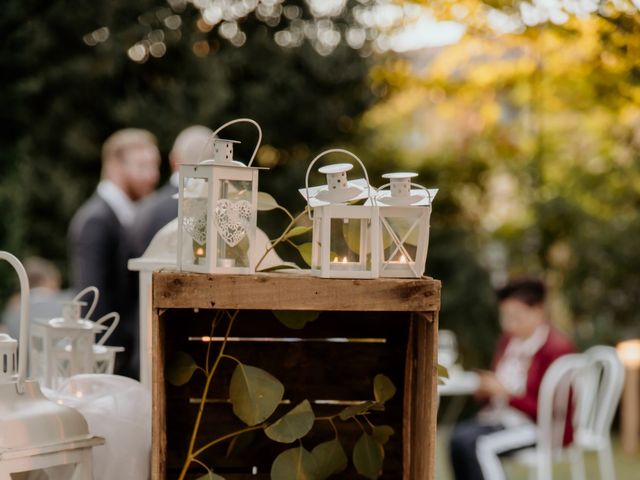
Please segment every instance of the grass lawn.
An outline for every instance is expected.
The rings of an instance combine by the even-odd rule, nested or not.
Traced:
[[[622,452],[618,439],[614,434],[613,438],[614,458],[617,480],[635,480],[640,479],[640,451],[634,455],[628,455]],[[439,425],[436,458],[437,458],[436,475],[436,480],[452,480],[448,459],[448,450],[447,442],[450,430],[448,426]],[[527,469],[514,463],[510,463],[507,458],[504,463],[508,480],[528,480],[528,473]],[[597,459],[595,454],[589,453],[585,455],[585,463],[587,476],[587,480],[596,480],[600,479]],[[570,470],[568,465],[561,464],[554,467],[554,478],[559,480],[570,479]]]

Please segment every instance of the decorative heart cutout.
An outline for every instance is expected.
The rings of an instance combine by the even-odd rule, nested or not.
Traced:
[[[251,203],[245,200],[239,200],[234,202],[227,199],[219,199],[216,205],[214,220],[219,234],[228,246],[234,247],[240,243],[245,236],[249,225],[251,221]]]

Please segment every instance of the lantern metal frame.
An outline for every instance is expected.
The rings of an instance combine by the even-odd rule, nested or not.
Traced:
[[[257,225],[257,207],[259,172],[264,167],[253,167],[252,165],[262,139],[262,131],[258,123],[251,119],[241,118],[226,123],[212,133],[217,157],[225,157],[205,160],[197,164],[181,164],[180,169],[180,177],[178,199],[177,265],[179,270],[203,273],[224,273],[249,274],[255,271],[255,240]],[[246,165],[229,157],[232,153],[231,143],[239,143],[233,140],[215,139],[218,132],[235,123],[249,123],[255,126],[258,131],[258,139],[250,160]],[[236,247],[220,235],[218,228],[225,228],[232,235],[237,235],[241,228],[244,232],[240,241],[247,239],[248,245],[243,264],[238,266],[234,258],[218,257],[219,247],[232,248]],[[231,201],[226,198],[227,193],[222,186],[222,182],[250,182],[250,199]],[[197,242],[186,230],[185,220],[189,218],[195,210],[197,228],[203,229],[204,244]],[[190,179],[198,179],[206,181],[206,188],[204,192],[189,193]],[[216,218],[226,218],[226,224],[216,226]],[[219,150],[214,142],[225,143],[226,151]],[[202,222],[202,213],[206,211],[206,221]],[[224,199],[228,200],[223,206],[218,203]],[[189,208],[189,202],[193,202],[194,208]],[[200,202],[199,208],[195,202]],[[248,203],[239,204],[243,201]]]
[[[375,190],[370,184],[367,170],[358,156],[345,149],[329,149],[317,155],[308,166],[305,178],[305,188],[299,191],[307,201],[309,219],[313,222],[312,237],[312,257],[311,274],[325,278],[377,278],[379,269],[379,248],[378,243],[379,217],[374,195]],[[327,186],[309,188],[309,175],[314,164],[323,157],[333,153],[340,153],[352,157],[361,167],[365,176],[364,180],[347,181],[345,171],[351,168],[350,164],[333,165],[336,169],[325,168],[321,173],[341,175],[340,180],[343,189],[352,188],[359,189],[360,193],[351,197],[343,197],[333,201],[330,188],[340,189],[328,178]],[[332,220],[341,220],[346,223],[351,220],[360,220],[359,246],[357,254],[360,259],[356,262],[347,262],[345,258],[331,258],[331,248]],[[367,198],[367,205],[350,205],[345,203]]]
[[[379,213],[380,277],[403,278],[420,278],[424,273],[428,251],[430,223],[430,218],[432,210],[432,201],[437,191],[428,189],[421,185],[411,182],[409,179],[418,175],[414,173],[401,172],[392,174],[386,174],[382,176],[393,181],[378,188],[376,195],[377,206]],[[390,219],[402,219],[410,222],[405,232],[400,235],[393,226]],[[407,249],[406,244],[411,235],[417,234],[417,240],[415,246],[415,254],[411,254]],[[385,235],[390,236],[392,253],[386,259]],[[399,254],[399,260],[393,260]],[[402,194],[394,195],[401,190]],[[385,189],[396,190],[392,192]]]
[[[0,251],[0,259],[5,260],[14,268],[19,278],[21,295],[19,348],[17,362],[8,378],[0,378],[0,480],[11,480],[16,473],[37,471],[66,466],[72,470],[69,478],[76,480],[89,480],[93,479],[92,456],[92,447],[104,444],[104,439],[90,434],[84,417],[74,409],[59,404],[44,397],[37,381],[27,381],[27,357],[29,338],[29,284],[25,268],[16,257],[6,251]]]

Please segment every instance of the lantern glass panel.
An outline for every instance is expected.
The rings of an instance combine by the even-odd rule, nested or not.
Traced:
[[[237,180],[221,179],[218,184],[218,199],[216,203],[214,223],[217,235],[216,243],[217,247],[216,266],[221,268],[240,267],[250,267],[250,243],[249,239],[253,213],[252,208],[252,182],[247,180]]]
[[[191,191],[198,193],[192,196],[185,196],[183,204],[184,211],[182,228],[185,234],[185,241],[183,244],[183,251],[189,253],[185,256],[183,252],[183,261],[187,264],[196,265],[207,265],[207,253],[206,249],[207,239],[207,204],[208,178],[186,178],[185,183]]]
[[[368,232],[368,220],[357,218],[331,218],[330,260],[332,270],[366,270],[371,268],[370,243]]]
[[[402,217],[383,217],[382,222],[383,261],[388,262],[407,263],[414,262],[416,258],[420,230],[419,225],[420,217],[414,217],[410,218]]]

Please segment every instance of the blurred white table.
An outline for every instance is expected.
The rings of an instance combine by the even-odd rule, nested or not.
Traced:
[[[463,370],[460,365],[454,365],[448,368],[449,375],[448,379],[443,379],[444,383],[443,385],[438,385],[438,395],[443,396],[470,395],[476,391],[479,385],[479,376],[476,372]]]

